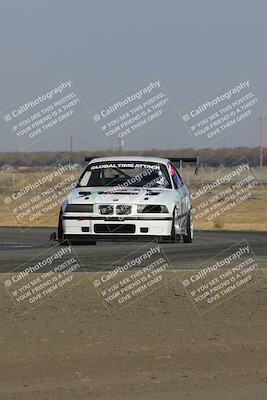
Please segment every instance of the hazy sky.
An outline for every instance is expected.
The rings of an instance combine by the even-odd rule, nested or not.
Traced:
[[[264,104],[267,104],[267,64],[266,51],[267,23],[267,1],[227,0],[222,1],[212,0],[78,0],[74,1],[66,0],[1,0],[0,24],[2,53],[0,67],[1,71],[0,108],[3,109],[25,97],[35,90],[68,73],[79,89],[80,93],[89,109],[94,108],[128,88],[156,73],[165,84],[177,106],[182,107],[199,99],[245,72],[254,84]],[[64,150],[69,148],[69,137],[73,135],[74,150],[84,149],[93,150],[106,148],[106,144],[89,118],[85,115],[58,131],[53,133],[27,150]],[[173,116],[126,143],[126,149],[173,148],[193,147],[194,143],[178,116]],[[213,147],[247,145],[258,146],[258,118],[236,132],[217,142]],[[20,150],[1,119],[1,151]]]

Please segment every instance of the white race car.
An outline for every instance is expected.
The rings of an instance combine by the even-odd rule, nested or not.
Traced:
[[[58,239],[60,243],[67,239],[73,244],[87,243],[94,244],[101,239],[140,239],[177,241],[182,240],[186,243],[191,243],[193,238],[193,229],[191,211],[192,206],[190,201],[188,189],[174,165],[176,161],[182,162],[186,161],[198,163],[198,158],[183,158],[169,159],[149,157],[127,156],[86,159],[89,163],[83,172],[76,187],[69,193],[61,207],[58,226]]]

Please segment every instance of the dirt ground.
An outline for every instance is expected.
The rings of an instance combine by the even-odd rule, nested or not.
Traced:
[[[167,285],[128,307],[114,316],[110,316],[99,299],[93,287],[85,280],[38,308],[23,316],[19,315],[4,288],[0,289],[0,312],[1,322],[0,345],[1,352],[0,373],[0,398],[6,400],[71,400],[76,399],[143,400],[224,399],[239,400],[267,399],[267,323],[266,319],[267,303],[266,294],[267,284],[266,279],[204,315],[198,314],[178,281],[170,281]]]

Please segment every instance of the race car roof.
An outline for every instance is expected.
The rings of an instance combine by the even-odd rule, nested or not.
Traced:
[[[116,156],[112,157],[106,156],[108,157],[101,157],[89,158],[91,157],[86,158],[86,161],[90,161],[90,163],[100,162],[115,161],[128,161],[147,162],[152,162],[157,163],[166,164],[170,161],[169,159],[153,157],[131,156]]]

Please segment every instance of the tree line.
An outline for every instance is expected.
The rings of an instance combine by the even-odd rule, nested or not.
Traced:
[[[82,164],[85,157],[101,156],[134,155],[146,156],[163,157],[167,158],[172,157],[192,157],[199,156],[201,164],[205,166],[211,166],[215,167],[221,165],[228,165],[245,156],[246,156],[251,165],[255,166],[259,166],[259,147],[237,147],[233,148],[220,148],[216,149],[206,148],[196,150],[192,148],[164,150],[160,150],[156,149],[147,151],[96,151],[92,152],[88,151],[67,152],[53,152],[49,151],[41,152],[0,152],[0,168],[6,165],[10,165],[16,167],[46,167],[57,163],[61,160],[66,158],[72,161],[73,163]],[[264,156],[262,164],[267,165],[267,148],[263,148],[263,152]]]

